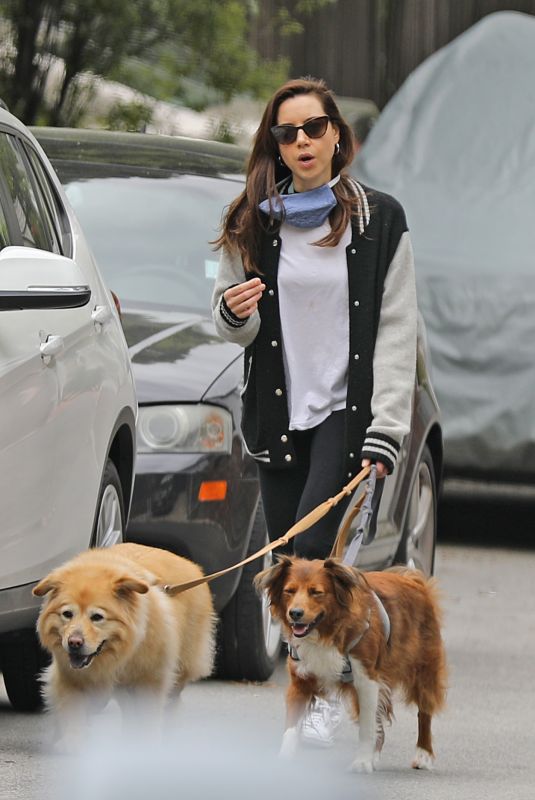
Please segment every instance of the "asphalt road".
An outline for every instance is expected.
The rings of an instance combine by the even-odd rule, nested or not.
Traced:
[[[117,709],[111,706],[94,721],[91,732],[93,744],[80,760],[50,753],[51,730],[48,716],[14,714],[0,690],[0,800],[72,800],[120,800],[233,799],[261,800],[276,797],[339,800],[358,797],[367,800],[533,800],[535,796],[535,694],[533,674],[535,659],[535,546],[533,542],[533,508],[527,505],[508,508],[499,505],[478,507],[464,503],[442,507],[436,574],[443,592],[445,638],[450,668],[448,707],[434,723],[436,767],[432,773],[412,771],[409,766],[416,740],[416,713],[396,703],[396,719],[388,732],[379,771],[370,776],[351,775],[344,770],[352,758],[356,734],[349,722],[343,723],[333,750],[304,750],[290,767],[281,765],[276,756],[283,722],[285,675],[283,661],[270,682],[261,685],[208,681],[185,690],[174,728],[163,743],[142,741],[143,724],[126,738],[120,727]]]

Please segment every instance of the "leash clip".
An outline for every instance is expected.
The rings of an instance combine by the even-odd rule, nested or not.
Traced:
[[[375,509],[373,503],[377,481],[377,469],[376,464],[372,464],[370,468],[370,472],[366,483],[364,499],[358,515],[358,523],[355,535],[351,541],[342,560],[342,563],[349,566],[355,566],[358,553],[362,544],[369,544],[375,536],[375,532],[370,536],[369,529],[371,520]]]

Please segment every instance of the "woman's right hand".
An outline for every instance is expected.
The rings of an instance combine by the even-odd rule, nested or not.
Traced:
[[[223,295],[226,304],[230,311],[239,319],[245,319],[251,316],[257,309],[259,301],[266,287],[260,278],[252,278],[252,279],[236,285],[226,290]]]

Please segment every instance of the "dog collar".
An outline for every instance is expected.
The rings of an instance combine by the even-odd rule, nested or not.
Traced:
[[[342,683],[353,683],[353,673],[350,659],[348,655],[344,655],[344,663],[339,678]],[[298,654],[297,648],[291,644],[287,642],[288,652],[291,659],[298,662],[301,660]],[[367,629],[359,636],[359,640]]]
[[[386,643],[388,644],[390,638],[391,628],[390,620],[387,612],[379,596],[372,590],[372,594],[376,602],[383,627]],[[370,625],[371,608],[369,608],[365,627],[358,637],[350,642],[347,649],[349,651],[358,644],[368,630]]]

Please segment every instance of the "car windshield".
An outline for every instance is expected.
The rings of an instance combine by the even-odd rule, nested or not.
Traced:
[[[106,166],[91,164],[91,177],[73,175],[73,163],[68,170],[57,165],[67,195],[80,221],[108,285],[118,294],[124,307],[143,305],[176,306],[206,313],[209,309],[218,262],[218,254],[210,243],[216,238],[224,209],[242,190],[238,180],[196,175],[180,175],[148,170],[146,175],[118,175],[115,167],[108,167],[109,174],[105,174]]]

